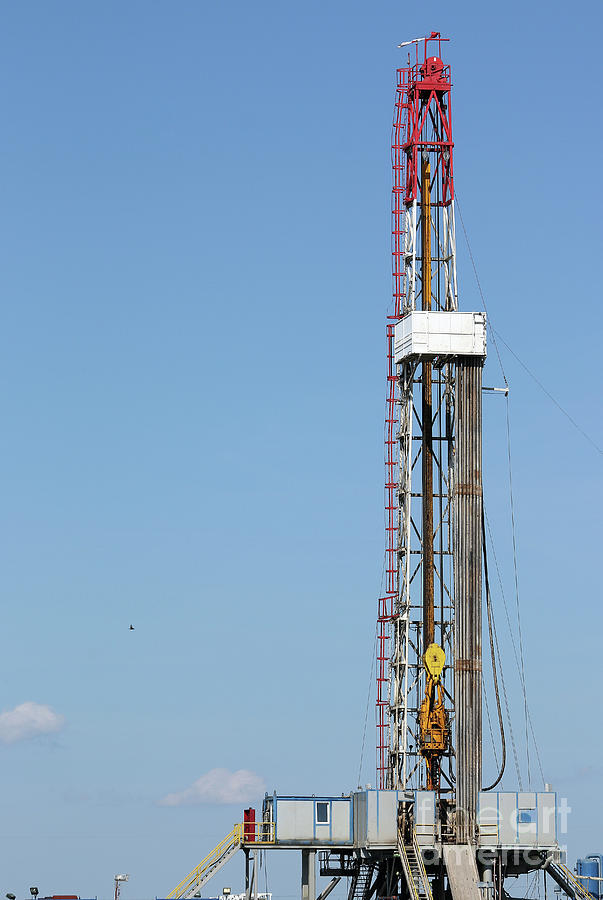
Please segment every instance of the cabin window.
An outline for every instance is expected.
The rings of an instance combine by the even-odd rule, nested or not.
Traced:
[[[519,824],[536,824],[537,818],[535,809],[528,809],[524,810],[519,810],[518,815],[518,820]]]
[[[316,802],[316,824],[329,824],[329,802]]]

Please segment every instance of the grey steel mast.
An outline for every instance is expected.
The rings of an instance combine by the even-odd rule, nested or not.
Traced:
[[[452,129],[450,110],[451,74],[440,55],[440,39],[437,35],[438,55],[429,55],[426,39],[424,59],[399,70],[392,150],[394,176],[392,202],[394,313],[388,326],[390,370],[389,374],[388,419],[396,420],[392,430],[386,430],[387,594],[381,601],[378,652],[378,779],[381,787],[429,789],[446,798],[459,841],[474,840],[481,775],[481,491],[481,373],[486,350],[482,314],[459,313],[457,292]],[[385,704],[383,681],[387,676],[389,693]],[[384,721],[383,706],[389,711],[389,721]]]

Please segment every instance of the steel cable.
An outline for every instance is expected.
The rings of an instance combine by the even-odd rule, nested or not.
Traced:
[[[368,720],[368,714],[369,710],[371,693],[373,682],[373,673],[375,664],[377,643],[377,630],[378,626],[376,624],[375,629],[374,641],[371,653],[371,667],[370,672],[364,723],[359,766],[357,786],[361,788],[361,777],[364,753]]]
[[[540,388],[583,436],[599,453],[603,452],[595,442],[576,422],[526,365],[493,326],[484,295],[458,198],[458,191],[455,198],[467,247],[481,300],[490,324],[490,330],[506,391],[507,406],[506,411],[507,447],[512,528],[514,571],[519,640],[519,657],[516,649],[501,581],[495,553],[495,559],[510,632],[516,661],[520,677],[524,704],[527,766],[528,770],[528,782],[530,778],[529,732],[534,743],[540,774],[544,782],[544,777],[539,749],[536,739],[527,699],[521,618],[519,604],[519,592],[515,524],[511,459],[509,408],[509,386],[496,339],[496,335]],[[514,754],[516,751],[511,731]],[[507,715],[510,727],[510,719],[507,706]]]
[[[485,680],[482,673],[482,685],[483,697],[485,705],[488,724],[491,739],[492,747],[496,765],[498,766],[498,755],[493,732],[487,692],[486,687]]]
[[[507,393],[506,398],[506,415],[507,449],[511,521],[512,527],[512,540],[515,590],[518,631],[520,664],[521,662],[520,675],[524,704],[527,774],[528,788],[531,780],[528,721],[528,707],[525,674],[525,668],[521,619],[517,555],[515,518],[512,473],[509,404],[509,397]]]

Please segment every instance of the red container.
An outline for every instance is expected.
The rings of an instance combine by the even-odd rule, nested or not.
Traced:
[[[244,822],[243,835],[245,843],[250,843],[256,841],[255,816],[255,808],[249,808],[244,810]]]

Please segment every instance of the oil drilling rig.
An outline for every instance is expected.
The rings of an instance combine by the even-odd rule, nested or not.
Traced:
[[[385,508],[386,516],[385,589],[378,606],[377,649],[377,787],[338,796],[266,795],[261,813],[246,809],[244,821],[170,893],[169,898],[193,897],[238,849],[245,851],[247,896],[257,891],[257,857],[260,850],[284,848],[301,850],[301,900],[324,900],[341,878],[348,877],[348,900],[395,898],[412,900],[503,900],[505,879],[543,868],[570,897],[591,900],[591,895],[565,865],[557,837],[557,797],[547,784],[542,791],[496,791],[505,763],[491,784],[484,784],[482,773],[482,633],[487,622],[496,685],[485,549],[482,486],[482,372],[486,355],[485,313],[460,309],[456,267],[455,206],[450,66],[443,61],[441,34],[412,42],[415,60],[398,69],[392,144],[392,234],[393,302],[387,321],[387,389],[385,433]],[[320,874],[331,879],[316,899],[317,853]]]

